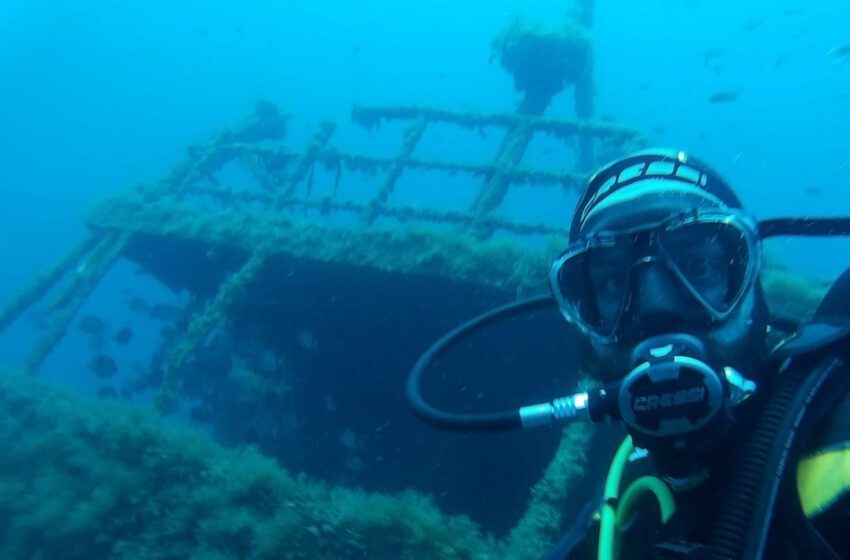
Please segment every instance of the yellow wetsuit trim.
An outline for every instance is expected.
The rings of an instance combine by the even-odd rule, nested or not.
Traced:
[[[807,457],[800,461],[797,471],[797,486],[803,510],[807,517],[814,517],[827,509],[850,490],[850,446],[837,449],[826,450]]]

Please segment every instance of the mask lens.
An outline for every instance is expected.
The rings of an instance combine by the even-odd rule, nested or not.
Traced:
[[[616,330],[628,296],[628,279],[632,253],[629,246],[620,244],[589,247],[565,258],[557,275],[558,289],[574,320],[579,321],[587,328],[603,336],[610,336]]]
[[[660,232],[658,236],[658,243],[667,260],[686,287],[714,312],[722,313],[734,307],[740,297],[747,278],[747,272],[750,265],[750,242],[742,230],[732,224],[720,222],[686,224]]]

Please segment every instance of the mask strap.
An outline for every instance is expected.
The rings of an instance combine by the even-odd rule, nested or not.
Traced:
[[[759,238],[764,239],[776,236],[850,236],[850,217],[810,218],[786,218],[774,218],[761,221],[758,224]]]

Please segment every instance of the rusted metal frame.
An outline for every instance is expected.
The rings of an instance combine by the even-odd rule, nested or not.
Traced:
[[[468,223],[470,215],[457,211],[433,209],[399,205],[400,206],[385,206],[380,211],[380,215],[395,218],[403,221],[408,220],[459,225]],[[282,208],[299,207],[317,211],[322,214],[333,212],[349,212],[361,214],[367,210],[366,205],[348,201],[337,201],[327,196],[320,199],[296,198],[288,199]],[[241,202],[268,204],[272,196],[267,193],[249,189],[241,189],[229,187],[207,187],[190,190],[190,194],[206,195],[237,200]],[[563,234],[568,230],[543,224],[528,224],[492,217],[487,223],[495,228],[501,229],[522,235],[542,234],[547,235]]]
[[[335,130],[336,124],[330,121],[325,121],[320,124],[310,143],[304,151],[298,157],[292,170],[288,175],[271,206],[271,211],[280,208],[285,202],[289,198],[293,196],[299,182],[305,178],[316,161],[317,156],[325,147],[329,141]]]
[[[18,295],[0,314],[0,332],[9,327],[22,313],[40,300],[56,285],[58,281],[82,260],[88,254],[92,251],[103,237],[104,232],[91,232],[59,261],[52,267],[34,279],[25,290]]]
[[[553,185],[578,190],[582,188],[587,179],[586,174],[566,171],[557,172],[516,167],[508,167],[501,171],[513,184]],[[354,171],[369,173],[375,173],[395,164],[397,159],[341,152],[331,149],[320,151],[316,156],[316,161],[329,169],[335,169],[341,164]],[[443,171],[451,174],[466,173],[481,177],[487,177],[494,173],[495,168],[494,164],[485,164],[439,160],[427,160],[410,157],[405,160],[404,168]],[[293,160],[299,157],[299,154],[282,148],[269,148],[253,146],[243,146],[244,153],[263,154],[264,158],[288,165]],[[197,193],[208,187],[195,184],[189,190]]]
[[[368,129],[377,126],[384,120],[415,120],[424,118],[431,123],[447,123],[473,129],[488,127],[512,128],[520,124],[527,124],[536,132],[542,132],[564,139],[580,136],[592,136],[600,138],[636,138],[644,136],[639,130],[629,127],[608,122],[579,119],[555,119],[519,114],[498,113],[482,114],[427,107],[411,106],[375,107],[356,105],[352,110],[352,119]]]
[[[505,171],[518,165],[533,137],[534,130],[526,124],[520,124],[507,131],[498,153],[494,164],[495,172],[487,177],[470,209],[472,213],[470,225],[480,238],[486,238],[493,234],[493,228],[489,226],[491,214],[501,205],[507,195],[512,183]]]
[[[204,310],[194,316],[187,329],[186,333],[172,351],[164,369],[162,382],[157,393],[155,401],[157,408],[164,413],[170,411],[179,396],[181,388],[181,372],[188,359],[192,356],[214,328],[221,323],[235,298],[255,277],[265,264],[271,249],[264,247],[254,251],[240,269],[229,276],[221,285],[214,299],[208,302]]]
[[[180,374],[185,364],[207,337],[210,331],[224,319],[235,297],[256,277],[275,250],[275,239],[270,239],[255,249],[241,268],[230,275],[221,285],[214,299],[208,302],[203,312],[193,316],[185,335],[172,351],[166,364],[162,383],[156,397],[156,405],[162,411],[168,411],[179,396],[180,388]],[[316,160],[316,156],[327,144],[335,129],[335,123],[327,121],[320,124],[309,145],[299,156],[281,189],[269,199],[268,210],[272,212],[279,211],[293,195],[298,184],[305,177]]]
[[[124,250],[132,232],[113,231],[106,234],[84,263],[78,267],[70,284],[49,306],[49,311],[53,316],[48,330],[29,353],[24,363],[24,373],[34,374],[65,333],[69,324],[93,291],[105,273]]]
[[[365,211],[361,216],[361,223],[365,226],[371,225],[383,210],[396,184],[426,129],[428,125],[428,120],[421,116],[405,130],[401,149],[393,162],[389,167],[380,186],[374,196],[369,202]]]

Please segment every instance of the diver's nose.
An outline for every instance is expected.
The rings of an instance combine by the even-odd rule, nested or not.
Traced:
[[[660,262],[649,262],[641,266],[635,271],[636,277],[634,309],[641,316],[662,315],[682,315],[687,313],[687,303],[680,295],[675,282],[670,273]]]

